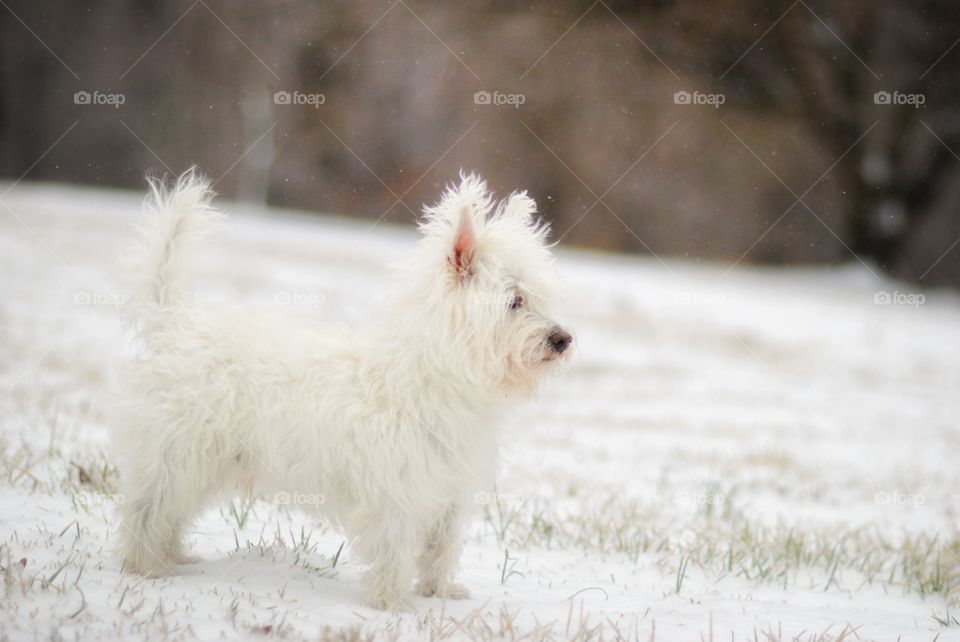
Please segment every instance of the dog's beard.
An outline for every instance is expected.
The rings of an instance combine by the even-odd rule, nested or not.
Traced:
[[[536,392],[540,378],[535,371],[535,367],[525,364],[511,356],[507,358],[505,373],[503,384],[507,391],[523,395],[531,395]]]
[[[509,354],[506,358],[504,385],[510,391],[525,395],[531,395],[536,392],[541,382],[568,360],[569,352],[558,353],[550,347],[545,336],[541,335],[530,341],[516,353]]]

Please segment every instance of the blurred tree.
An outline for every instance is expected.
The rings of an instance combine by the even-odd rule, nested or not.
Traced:
[[[726,95],[729,103],[748,104],[756,111],[794,114],[834,161],[843,184],[846,229],[838,232],[857,255],[874,260],[885,269],[918,278],[929,265],[929,252],[919,264],[904,254],[923,224],[951,194],[946,179],[958,170],[956,152],[960,151],[960,121],[956,118],[958,87],[955,58],[949,58],[960,36],[960,14],[952,3],[929,1],[903,3],[894,1],[838,3],[786,0],[782,2],[728,0],[707,4],[678,3],[661,6],[662,15],[683,37],[664,42],[675,56]]]
[[[423,0],[331,0],[324,3],[288,2],[272,5],[215,0],[132,3],[114,0],[62,4],[53,12],[44,3],[10,0],[0,10],[0,175],[142,188],[144,173],[178,172],[195,163],[216,177],[220,194],[271,204],[408,222],[461,167],[481,169],[498,191],[529,187],[565,243],[670,256],[783,263],[839,261],[848,257],[842,243],[893,273],[927,283],[960,283],[960,218],[953,212],[960,197],[960,120],[954,117],[960,88],[955,70],[960,50],[960,9],[943,1],[828,3],[823,0],[720,0],[704,3],[568,0],[519,4],[494,0],[463,4]],[[676,106],[673,92],[693,85],[726,94],[722,110]],[[127,100],[119,109],[75,104],[77,91],[121,92]],[[522,108],[475,105],[477,91],[524,94]],[[275,102],[275,91],[323,94],[323,105],[296,107]],[[721,125],[729,122],[790,187],[790,194]],[[877,91],[922,96],[923,106],[874,103]],[[796,185],[829,169],[819,186]]]

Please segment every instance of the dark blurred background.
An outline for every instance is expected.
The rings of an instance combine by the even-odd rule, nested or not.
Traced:
[[[216,179],[219,194],[273,205],[407,222],[462,168],[479,170],[499,193],[528,187],[564,243],[620,251],[748,263],[844,263],[856,261],[923,285],[960,285],[960,117],[960,6],[955,2],[850,1],[636,2],[601,0],[540,2],[405,0],[276,1],[0,1],[0,176],[143,189],[144,174],[178,173],[194,163]]]

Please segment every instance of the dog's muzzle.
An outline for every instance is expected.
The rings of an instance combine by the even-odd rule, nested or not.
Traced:
[[[556,354],[561,354],[572,344],[573,340],[572,335],[561,328],[556,327],[547,338],[548,343]]]

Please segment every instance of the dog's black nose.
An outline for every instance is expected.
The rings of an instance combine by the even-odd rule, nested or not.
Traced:
[[[567,332],[557,327],[548,337],[548,342],[556,353],[559,354],[563,353],[573,341],[573,337]]]

